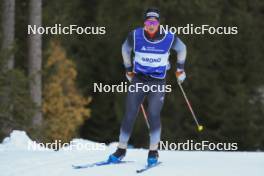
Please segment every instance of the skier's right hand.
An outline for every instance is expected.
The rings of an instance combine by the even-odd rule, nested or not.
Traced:
[[[127,78],[129,82],[131,82],[135,74],[134,72],[126,72],[126,78]]]

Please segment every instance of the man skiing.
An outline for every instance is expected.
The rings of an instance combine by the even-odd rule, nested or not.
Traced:
[[[161,31],[159,30],[160,24],[160,14],[158,9],[154,8],[148,8],[144,14],[144,28],[138,28],[129,33],[129,34],[122,46],[122,52],[123,60],[126,71],[126,76],[133,86],[138,83],[149,86],[154,85],[165,85],[166,71],[170,68],[170,64],[168,60],[171,49],[177,51],[177,69],[175,73],[178,82],[181,83],[185,80],[186,76],[184,70],[184,66],[186,55],[186,46],[178,37],[169,32]],[[110,155],[108,161],[114,163],[120,163],[124,156],[125,156],[128,143],[139,108],[145,97],[147,98],[148,104],[148,111],[147,109],[148,120],[150,127],[150,138],[149,151],[147,161],[148,165],[155,165],[158,161],[158,145],[160,140],[161,130],[160,114],[163,104],[165,93],[165,91],[153,91],[145,92],[141,90],[135,92],[129,91],[127,95],[125,113],[120,130],[119,143],[117,150],[114,153]],[[131,60],[131,56],[132,50],[134,55],[133,60],[133,66]]]

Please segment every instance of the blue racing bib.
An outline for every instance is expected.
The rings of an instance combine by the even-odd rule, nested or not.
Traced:
[[[164,36],[161,40],[153,42],[150,41],[145,37],[143,28],[137,28],[134,32],[134,54],[135,52],[134,61],[134,72],[136,73],[140,73],[151,76],[152,77],[161,79],[165,78],[168,64],[169,52],[171,48],[174,39],[174,35],[172,33],[168,33],[164,35]]]

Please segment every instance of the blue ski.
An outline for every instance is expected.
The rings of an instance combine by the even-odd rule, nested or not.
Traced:
[[[141,173],[155,167],[161,164],[163,162],[158,162],[158,163],[151,165],[147,165],[143,168],[136,171],[137,173]]]
[[[97,162],[89,164],[81,165],[73,165],[71,166],[75,169],[80,169],[93,167],[100,166],[108,165],[121,164],[132,162],[134,161],[123,161],[116,163],[115,163],[108,161],[100,161],[102,162]]]

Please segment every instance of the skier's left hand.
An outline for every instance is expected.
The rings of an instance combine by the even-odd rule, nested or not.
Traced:
[[[131,82],[135,74],[134,72],[126,72],[126,78],[127,78],[129,82]]]
[[[177,70],[175,74],[177,79],[177,80],[180,84],[183,83],[183,82],[186,78],[186,74],[184,70]]]

